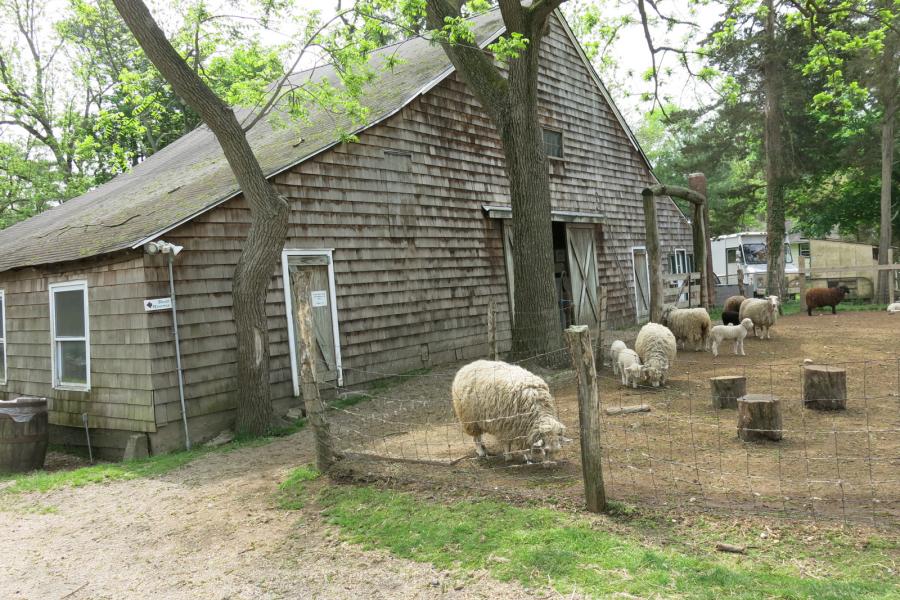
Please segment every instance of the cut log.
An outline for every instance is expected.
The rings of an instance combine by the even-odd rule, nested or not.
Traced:
[[[722,552],[734,553],[739,554],[746,554],[746,546],[739,546],[720,542],[716,544],[716,550]]]
[[[738,436],[745,441],[772,440],[778,441],[783,438],[781,409],[780,401],[777,397],[767,394],[749,394],[737,399],[737,424]]]
[[[742,376],[721,376],[710,378],[710,387],[713,407],[717,409],[728,408],[736,408],[738,399],[746,394],[746,377]]]
[[[637,405],[618,407],[614,407],[605,409],[605,413],[610,416],[643,412],[650,412],[652,408],[648,405],[642,403],[641,405]]]
[[[823,410],[842,410],[846,408],[847,395],[846,370],[841,368],[823,365],[810,365],[803,365],[804,397],[804,405],[808,408]]]

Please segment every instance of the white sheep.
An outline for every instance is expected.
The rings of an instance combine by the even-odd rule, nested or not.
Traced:
[[[527,462],[532,462],[538,454],[546,464],[558,450],[564,441],[565,426],[556,419],[554,401],[544,380],[523,368],[500,361],[479,360],[462,367],[457,373],[452,384],[452,402],[454,411],[466,434],[473,436],[477,455],[482,458],[487,455],[482,436],[489,433],[505,446],[504,456],[508,461],[512,456],[513,451],[521,452]]]
[[[677,353],[677,345],[675,337],[671,331],[665,326],[650,322],[643,326],[638,335],[635,345],[635,349],[643,364],[642,375],[654,388],[666,383],[668,370]]]
[[[617,364],[618,371],[621,375],[621,384],[626,386],[630,384],[636,389],[642,374],[642,366],[639,357],[635,351],[630,349],[625,348],[618,353]]]
[[[900,313],[900,302],[896,302],[891,304],[887,307],[887,312],[890,314],[896,313]]]
[[[708,313],[705,308],[681,309],[669,304],[663,309],[661,322],[664,326],[668,327],[684,350],[687,342],[691,342],[694,350],[706,350],[708,343],[708,336],[712,324]]]
[[[614,374],[618,374],[618,356],[620,351],[627,348],[626,344],[620,340],[615,340],[611,345],[609,350],[609,354],[610,360],[612,364]]]
[[[748,298],[742,302],[739,313],[739,317],[742,322],[745,318],[749,318],[753,321],[754,333],[760,339],[770,339],[770,328],[773,327],[778,317],[778,310],[779,300],[778,296],[768,296],[764,299]]]
[[[711,348],[714,357],[718,357],[718,346],[725,340],[734,340],[734,355],[745,355],[743,342],[749,332],[753,330],[753,323],[751,319],[745,317],[739,325],[718,325],[713,327],[710,332]]]

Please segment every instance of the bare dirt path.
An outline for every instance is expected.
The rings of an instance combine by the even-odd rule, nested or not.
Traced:
[[[339,540],[335,531],[322,522],[313,506],[298,512],[278,509],[272,499],[278,485],[293,467],[310,462],[311,435],[306,431],[265,446],[209,455],[163,477],[96,485],[15,499],[6,498],[7,506],[0,510],[0,599],[90,599],[153,598],[178,599],[333,598],[503,598],[546,597],[553,594],[529,592],[515,585],[500,583],[480,573],[472,577],[443,573],[428,565],[394,558],[381,552],[368,552]]]

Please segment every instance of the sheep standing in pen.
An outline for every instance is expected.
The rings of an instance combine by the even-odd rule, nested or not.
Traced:
[[[711,350],[714,357],[718,357],[718,348],[721,343],[726,340],[734,340],[734,355],[745,355],[743,342],[746,337],[753,328],[753,323],[751,319],[745,317],[739,325],[718,325],[713,327],[710,333],[711,345]]]
[[[712,325],[708,312],[703,308],[682,309],[669,305],[663,309],[661,321],[674,335],[677,341],[681,343],[682,350],[686,347],[687,342],[691,342],[694,350],[706,350],[709,331]]]
[[[452,384],[452,402],[454,411],[466,434],[473,437],[477,455],[484,458],[487,454],[482,435],[488,432],[504,446],[504,456],[508,461],[514,452],[522,452],[526,462],[533,462],[538,455],[545,463],[551,460],[564,441],[565,426],[556,419],[554,401],[544,380],[521,367],[498,361],[479,360],[462,367],[457,373]]]
[[[619,340],[615,340],[611,345],[609,352],[609,356],[613,367],[614,374],[618,374],[618,356],[621,351],[627,349],[626,345],[623,341]]]
[[[741,295],[736,295],[728,297],[723,305],[723,312],[727,311],[730,312],[739,312],[741,304],[746,300],[745,296]]]
[[[889,305],[888,304],[887,311],[889,314],[900,313],[900,302],[896,302]]]
[[[733,311],[723,311],[722,316],[722,321],[724,325],[739,325],[741,321],[738,310]]]
[[[773,327],[778,317],[778,309],[779,301],[778,296],[768,296],[763,299],[750,298],[743,301],[740,308],[739,315],[742,322],[746,317],[752,320],[754,328],[754,334],[761,339],[770,339],[770,328]]]
[[[636,339],[635,350],[643,363],[642,374],[643,379],[647,380],[654,388],[665,384],[667,380],[668,370],[677,353],[677,344],[676,339],[672,332],[665,326],[651,322],[643,326]]]
[[[637,389],[642,372],[642,366],[639,357],[635,351],[627,348],[622,350],[618,353],[617,364],[618,371],[621,375],[621,384],[626,386],[630,384]]]
[[[805,297],[807,308],[808,316],[812,316],[813,309],[830,306],[832,310],[832,314],[836,314],[836,307],[850,291],[847,286],[843,285],[833,288],[814,288],[807,291]]]

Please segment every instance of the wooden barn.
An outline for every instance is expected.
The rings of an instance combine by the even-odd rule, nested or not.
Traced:
[[[281,128],[262,121],[247,134],[264,170],[293,207],[281,264],[274,265],[268,303],[271,344],[271,386],[277,409],[286,409],[299,395],[290,294],[283,289],[293,269],[309,270],[313,279],[312,303],[321,363],[330,383],[347,386],[416,368],[486,355],[485,310],[492,298],[498,307],[500,350],[509,345],[511,214],[499,140],[490,122],[438,46],[416,38],[378,52],[399,55],[401,63],[382,73],[365,94],[372,121],[357,131],[358,143],[338,143],[336,129],[352,127],[331,115],[312,113],[310,124]],[[235,328],[232,315],[231,278],[248,228],[249,212],[220,149],[210,131],[203,126],[103,186],[0,233],[0,399],[25,395],[49,397],[53,442],[83,444],[85,414],[95,449],[115,457],[133,434],[146,434],[153,453],[180,447],[183,441],[172,312],[146,301],[170,297],[167,255],[146,253],[146,243],[161,240],[184,247],[173,263],[187,417],[194,443],[228,427],[236,401]],[[647,272],[640,190],[655,182],[649,164],[560,13],[555,14],[544,47],[540,87],[541,117],[550,164],[557,271],[568,320],[594,324],[598,286],[606,288],[610,323],[632,323],[647,317]],[[657,199],[665,271],[691,251],[691,227],[670,198]],[[504,31],[497,11],[474,20],[479,43],[487,45]]]

